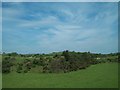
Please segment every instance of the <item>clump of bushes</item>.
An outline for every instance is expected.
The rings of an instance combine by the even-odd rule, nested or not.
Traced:
[[[64,51],[58,54],[57,53],[51,54],[33,54],[21,55],[20,53],[20,55],[16,53],[9,54],[5,54],[5,57],[3,58],[2,67],[2,72],[5,73],[9,73],[11,71],[11,67],[13,66],[16,67],[16,72],[19,73],[26,73],[30,71],[32,70],[30,69],[34,70],[34,69],[39,71],[43,73],[65,73],[73,71],[76,71],[81,69],[85,69],[91,65],[94,64],[104,63],[109,62],[117,62],[119,61],[117,56],[117,54],[95,54],[88,52],[71,52],[67,50],[65,51]],[[16,57],[22,57],[24,60],[21,62],[16,64],[15,62],[16,60],[15,56]]]

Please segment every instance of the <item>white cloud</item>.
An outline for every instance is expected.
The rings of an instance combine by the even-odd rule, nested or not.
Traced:
[[[117,22],[117,15],[116,10],[115,12],[113,8],[112,12],[109,8],[101,8],[105,10],[97,11],[96,11],[94,7],[91,5],[87,4],[86,6],[81,6],[75,10],[75,8],[65,8],[59,7],[58,11],[55,11],[59,14],[63,14],[61,15],[65,16],[65,19],[60,17],[56,15],[47,15],[41,18],[41,17],[40,13],[34,13],[29,16],[34,16],[38,17],[38,19],[32,20],[27,20],[19,18],[21,16],[25,14],[24,8],[20,9],[20,11],[14,8],[14,9],[8,8],[10,9],[4,9],[4,13],[6,15],[3,17],[6,22],[12,22],[15,24],[14,28],[10,28],[10,30],[14,32],[17,28],[19,31],[19,32],[23,32],[31,30],[34,32],[40,32],[31,38],[34,38],[38,46],[35,47],[36,51],[38,50],[42,50],[42,52],[49,52],[63,50],[67,49],[79,51],[83,51],[102,52],[113,52],[117,50],[117,44],[118,46],[117,40],[117,36],[112,37],[114,36],[111,35],[118,31],[112,29],[116,27],[112,26]],[[9,28],[7,27],[4,29],[8,31]],[[46,28],[44,31],[42,28],[42,27]],[[31,37],[27,38],[30,40]],[[64,21],[66,19],[67,17],[67,21]],[[20,33],[21,37],[23,36]],[[91,16],[88,14],[92,14]],[[63,19],[63,22],[62,20],[60,19]],[[9,17],[8,15],[9,13]]]
[[[32,21],[24,21],[17,26],[24,27],[33,27],[40,26],[38,27],[45,25],[43,26],[48,25],[52,25],[57,23],[57,18],[52,16],[51,16],[44,18],[40,20]]]

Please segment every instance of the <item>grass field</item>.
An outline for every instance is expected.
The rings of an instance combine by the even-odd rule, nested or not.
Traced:
[[[118,64],[116,63],[103,63],[105,64],[101,64],[93,65],[86,69],[63,74],[49,74],[31,73],[20,73],[22,74],[17,73],[3,74],[3,88],[117,88],[118,86]]]

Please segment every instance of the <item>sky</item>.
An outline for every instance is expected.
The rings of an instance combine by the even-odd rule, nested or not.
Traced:
[[[2,53],[2,7],[1,9],[2,5],[0,2],[0,53]]]
[[[89,51],[95,53],[110,53],[117,52],[118,50],[118,6],[117,2],[108,3],[100,3],[96,2],[92,3],[86,2],[85,3],[81,2],[38,2],[13,2],[3,2],[2,5],[2,48],[3,52],[8,52],[29,53],[46,53],[57,52],[65,50],[76,51],[85,52]]]
[[[119,2],[119,0],[0,0],[3,2]]]

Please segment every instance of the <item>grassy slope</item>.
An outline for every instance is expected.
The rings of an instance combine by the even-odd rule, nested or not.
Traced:
[[[68,88],[68,87],[72,88],[76,87],[77,88],[113,88],[118,87],[118,64],[114,63],[104,63],[106,64],[101,64],[93,65],[88,68],[85,70],[81,70],[74,72],[72,72],[64,74],[46,74],[32,73],[20,74],[16,73],[12,73],[5,75],[4,73],[3,78],[3,87],[10,88],[10,87],[17,88],[40,88],[44,87],[49,88],[60,88],[58,87]]]

